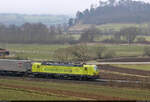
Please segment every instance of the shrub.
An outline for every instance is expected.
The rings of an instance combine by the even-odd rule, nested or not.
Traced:
[[[103,53],[102,58],[108,59],[106,58],[113,58],[116,54],[114,50],[107,50]]]
[[[57,49],[53,55],[53,59],[57,61],[67,62],[71,62],[74,58],[74,57],[71,52],[69,48],[60,48],[58,49]]]
[[[146,39],[143,37],[139,37],[138,39],[137,37],[137,42],[141,43],[146,42]]]
[[[97,47],[95,50],[96,55],[98,59],[101,59],[102,57],[103,52],[107,49],[106,48],[102,46],[101,47]]]
[[[117,40],[113,38],[109,39],[106,39],[101,42],[106,43],[125,43],[127,42],[119,39]]]
[[[150,56],[150,47],[145,47],[144,50],[144,56]]]

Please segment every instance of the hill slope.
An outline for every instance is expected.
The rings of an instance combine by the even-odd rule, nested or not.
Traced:
[[[33,15],[17,14],[0,14],[0,23],[7,25],[13,24],[17,25],[21,25],[27,22],[32,23],[38,23],[40,22],[47,25],[57,24],[61,24],[66,23],[68,22],[69,16],[63,15]]]

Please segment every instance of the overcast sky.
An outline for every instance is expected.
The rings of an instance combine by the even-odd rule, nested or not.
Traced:
[[[66,14],[73,15],[79,10],[81,11],[85,9],[90,7],[91,4],[95,4],[100,0],[1,0],[0,5],[0,13],[14,13],[31,14]],[[150,0],[144,0],[146,1],[150,1]]]

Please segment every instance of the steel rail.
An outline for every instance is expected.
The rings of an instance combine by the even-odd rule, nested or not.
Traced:
[[[120,64],[133,65],[138,64],[138,65],[142,64],[146,65],[150,65],[150,62],[89,62],[85,64],[89,64],[100,65],[105,65],[112,64],[110,65],[115,64]]]

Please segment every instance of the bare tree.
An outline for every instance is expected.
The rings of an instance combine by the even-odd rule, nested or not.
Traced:
[[[85,44],[79,44],[81,45],[77,45],[73,47],[72,48],[72,52],[73,56],[74,56],[80,61],[84,62],[88,60],[89,59],[88,50],[88,46]]]
[[[80,42],[93,42],[95,37],[96,37],[96,34],[97,36],[100,32],[99,28],[98,30],[93,24],[91,27],[82,34],[80,40],[79,38]]]
[[[69,48],[60,48],[56,50],[53,56],[54,60],[64,62],[69,62],[73,61],[74,57],[71,52],[70,50],[72,49]]]
[[[129,27],[131,28],[126,28],[121,30],[120,33],[126,40],[128,43],[129,44],[133,42],[138,34],[139,34],[138,28],[134,27]]]
[[[61,48],[56,50],[53,56],[55,60],[59,61],[63,61],[63,62],[67,61],[71,62],[69,61],[80,61],[84,62],[88,60],[89,59],[88,48],[86,44],[80,44],[78,45],[73,46],[66,48]]]

